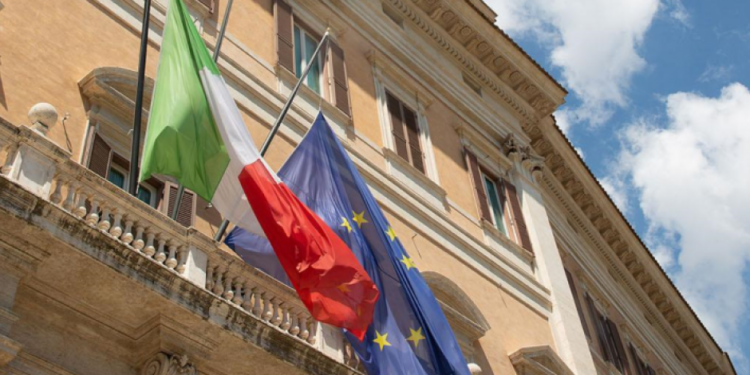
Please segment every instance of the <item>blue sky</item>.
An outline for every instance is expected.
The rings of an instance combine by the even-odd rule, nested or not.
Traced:
[[[497,23],[570,91],[566,104],[556,113],[558,121],[583,158],[691,304],[716,339],[731,356],[739,373],[750,373],[750,316],[747,312],[750,279],[750,85],[750,0],[485,0],[498,14]]]

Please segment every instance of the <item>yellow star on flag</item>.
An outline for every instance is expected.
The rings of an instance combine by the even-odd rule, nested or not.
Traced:
[[[352,228],[347,218],[343,217],[342,218],[342,223],[343,224],[339,225],[346,228],[348,233],[350,233],[352,230]]]
[[[405,255],[403,255],[403,258],[399,261],[401,262],[406,266],[407,270],[410,270],[412,268],[416,268],[416,265],[412,258],[408,257]]]
[[[350,290],[346,284],[341,284],[336,287],[336,288],[343,293],[347,294]]]
[[[422,334],[422,329],[421,326],[418,330],[414,330],[410,328],[411,333],[411,337],[407,338],[408,341],[412,341],[414,344],[415,348],[417,348],[420,341],[425,339],[425,338]]]
[[[352,212],[354,216],[352,220],[357,223],[358,227],[360,227],[361,229],[362,224],[370,222],[364,218],[364,215],[366,211],[362,211],[362,212],[358,214],[356,212]]]
[[[388,333],[386,333],[382,335],[378,332],[376,330],[376,339],[372,341],[378,344],[379,344],[381,352],[385,346],[391,346],[391,345],[387,340]]]
[[[389,226],[387,230],[385,232],[389,237],[391,241],[394,241],[396,237],[395,231],[394,231],[392,227]]]

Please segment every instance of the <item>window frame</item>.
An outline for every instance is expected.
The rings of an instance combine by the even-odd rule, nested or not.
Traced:
[[[110,183],[109,178],[109,172],[113,169],[124,175],[124,186],[119,188],[126,191],[129,185],[129,169],[122,165],[117,162],[117,158],[123,158],[113,151],[106,178]],[[139,183],[138,189],[144,188],[144,189],[148,190],[151,194],[150,202],[144,202],[153,208],[157,209],[157,189],[151,184],[146,181],[142,181],[144,182]]]
[[[492,217],[494,227],[509,239],[511,238],[508,229],[510,226],[508,221],[506,205],[507,200],[504,189],[497,183],[498,179],[486,172],[486,170],[480,166],[479,171],[484,183],[482,187],[484,188],[488,206],[490,209],[490,213]],[[498,218],[496,212],[494,211],[492,201],[490,197],[490,192],[487,188],[487,184],[488,182],[492,184],[495,190],[495,197],[498,202],[502,217],[500,221],[502,228],[498,228]]]
[[[307,46],[305,42],[308,39],[314,42],[316,46],[320,41],[320,37],[317,37],[313,32],[309,31],[309,27],[295,18],[293,18],[292,22],[294,70],[294,75],[299,79],[302,73],[309,63],[302,58],[306,56]],[[310,86],[308,81],[310,77],[309,72],[307,79],[302,83],[304,85],[327,101],[331,99],[330,87],[328,78],[330,74],[328,72],[329,69],[328,56],[330,54],[328,50],[322,52],[316,57],[319,68],[318,77],[319,92],[314,89]],[[298,45],[300,53],[300,66],[297,65],[297,57]],[[297,30],[299,30],[300,39],[302,39],[298,44],[297,36]],[[328,49],[330,46],[323,46]]]
[[[417,125],[420,132],[420,144],[424,158],[425,173],[418,173],[414,170],[415,180],[424,177],[431,182],[427,184],[433,186],[428,189],[439,191],[444,195],[444,193],[440,187],[440,180],[435,160],[435,156],[431,139],[429,121],[425,112],[435,99],[429,92],[424,91],[415,83],[411,77],[405,75],[391,64],[386,64],[386,60],[380,53],[372,52],[367,56],[372,65],[374,83],[380,123],[383,149],[386,159],[390,158],[389,153],[396,154],[392,133],[393,130],[387,106],[387,97],[385,93],[389,92],[402,103],[415,112],[417,121]]]
[[[390,96],[399,103],[399,111],[404,131],[404,139],[406,143],[407,157],[405,160],[408,164],[417,169],[414,163],[414,157],[411,145],[410,147],[412,139],[407,130],[405,114],[407,110],[414,114],[414,118],[417,132],[417,141],[421,155],[421,159],[423,171],[419,171],[425,175],[428,175],[427,158],[425,151],[425,146],[423,134],[423,129],[420,123],[419,116],[420,118],[419,112],[413,109],[395,94],[387,89],[386,90],[386,97]],[[394,129],[394,125],[390,113],[390,109],[388,106],[388,99],[385,104],[388,115],[386,120],[388,123],[390,130],[391,150],[395,151],[398,153],[396,149]]]

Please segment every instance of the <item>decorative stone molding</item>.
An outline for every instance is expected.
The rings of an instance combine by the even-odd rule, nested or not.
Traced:
[[[523,169],[523,173],[527,173],[537,183],[542,176],[545,165],[545,158],[539,155],[529,146],[521,146],[514,135],[511,132],[502,143],[503,151],[508,158],[519,164]]]
[[[410,7],[405,0],[388,0],[390,4],[453,56],[478,79],[503,98],[510,106],[529,119],[544,117],[561,104],[565,91],[557,83],[552,80],[562,94],[559,98],[554,98],[542,89],[524,72],[518,66],[513,57],[496,47],[499,43],[484,37],[483,32],[478,31],[474,24],[455,12],[447,2],[439,0],[430,1],[412,0],[412,2],[428,16],[424,18]],[[442,36],[445,32],[462,46],[461,50],[457,49],[452,42]],[[511,44],[516,45],[506,37]],[[523,53],[519,47],[518,52]]]
[[[573,372],[569,369],[558,355],[548,346],[533,347],[523,348],[510,355],[511,361],[518,375],[573,375]]]
[[[82,94],[90,108],[98,110],[91,111],[90,115],[98,115],[99,109],[103,109],[115,116],[127,121],[132,119],[135,106],[135,95],[137,79],[137,72],[128,69],[115,67],[101,67],[93,70],[78,82]],[[155,80],[146,76],[144,83],[144,108],[143,125],[148,122],[148,113]]]
[[[196,375],[197,373],[195,368],[189,361],[188,357],[184,354],[180,356],[174,355],[168,355],[164,353],[158,353],[141,367],[140,375]]]

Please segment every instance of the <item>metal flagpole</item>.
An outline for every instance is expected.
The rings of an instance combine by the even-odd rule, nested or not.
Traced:
[[[313,64],[308,64],[302,73],[299,79],[282,109],[280,114],[271,129],[260,150],[260,155],[264,156],[281,125],[293,101],[297,94],[299,89],[308,75],[310,69]],[[309,61],[316,61],[320,51],[329,38],[329,29],[324,34]],[[225,219],[222,223],[214,237],[214,240],[220,241],[224,234],[229,224],[229,221]]]
[[[214,62],[218,62],[218,59],[228,23],[229,17],[232,7],[234,0],[228,0],[227,7],[225,12],[213,55]],[[171,219],[176,220],[179,209],[180,203],[184,195],[184,185],[180,184],[176,195],[175,204],[171,213]]]
[[[148,37],[150,17],[151,0],[145,0],[142,24],[142,30],[138,71],[137,88],[135,102],[135,109],[132,141],[131,148],[131,155],[129,179],[129,193],[135,196],[137,195],[140,145],[142,110],[146,57],[147,57]]]

